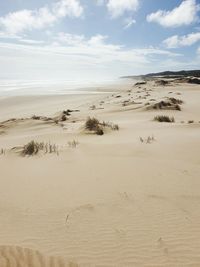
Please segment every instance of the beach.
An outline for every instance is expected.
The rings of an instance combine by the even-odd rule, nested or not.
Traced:
[[[200,86],[172,79],[165,84],[156,80],[135,83],[134,79],[116,86],[108,86],[100,89],[96,88],[73,94],[30,95],[8,96],[0,96],[0,219],[0,267],[28,266],[33,267],[57,267],[61,266],[80,267],[195,267],[200,266],[200,232],[199,227],[200,189],[200,159],[199,154],[200,140],[199,136],[200,130]],[[40,152],[30,155],[24,153],[24,146],[33,140],[42,144]],[[98,135],[96,130],[92,131],[84,128],[88,117],[97,119],[103,135]],[[167,116],[170,122],[161,122],[157,116]]]

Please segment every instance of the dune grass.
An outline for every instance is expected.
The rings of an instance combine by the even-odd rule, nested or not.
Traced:
[[[68,142],[68,146],[71,148],[76,148],[79,144],[79,142],[75,140],[70,141]]]
[[[21,153],[24,156],[31,156],[36,155],[41,151],[43,151],[45,153],[57,153],[58,155],[58,147],[54,144],[42,142],[37,142],[33,140],[24,145],[24,146]]]
[[[165,115],[159,115],[154,117],[154,121],[163,122],[172,123],[176,122],[175,121],[174,117],[170,117]]]
[[[101,123],[98,119],[89,117],[88,118],[85,123],[85,129],[89,131],[93,132],[98,135],[102,135],[104,134],[104,130],[106,127],[111,129],[112,130],[116,131],[119,130],[119,126],[116,124],[114,124],[110,122],[106,122],[104,121]]]

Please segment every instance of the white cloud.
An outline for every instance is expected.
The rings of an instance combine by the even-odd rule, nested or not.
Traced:
[[[95,0],[97,5],[99,6],[103,6],[101,5],[105,4],[105,0]]]
[[[39,45],[43,44],[46,42],[39,40],[25,39],[21,38],[23,39],[20,39],[20,42],[28,44]]]
[[[47,8],[42,8],[37,11],[25,10],[18,11],[13,13],[10,13],[4,17],[0,17],[0,25],[6,33],[15,34],[20,33],[26,30],[38,29],[43,28],[47,25],[51,24],[51,23],[55,22],[56,18],[55,16],[51,14]]]
[[[154,67],[156,62],[160,62],[161,59],[173,58],[180,55],[169,51],[150,47],[141,49],[130,48],[117,44],[109,43],[107,36],[97,35],[87,38],[81,35],[76,35],[65,33],[60,33],[54,37],[52,35],[52,43],[40,44],[32,43],[28,41],[28,44],[0,43],[0,61],[3,62],[0,66],[0,75],[7,77],[31,77],[34,75],[35,78],[41,77],[42,79],[58,77],[62,79],[77,79],[77,73],[81,75],[84,78],[91,79],[99,77],[104,77],[111,78],[134,73],[142,73],[150,70],[150,68]]]
[[[199,41],[200,41],[200,32],[196,32],[198,33],[192,33],[187,35],[181,36],[175,35],[170,37],[163,41],[163,44],[168,48],[176,48],[184,46],[189,46],[194,44]]]
[[[86,39],[84,35],[68,34],[70,33],[59,32],[54,38],[55,41],[57,41],[53,43],[58,45],[57,46],[60,44],[63,45],[76,47],[77,46],[88,46],[92,47],[101,46],[105,44],[104,40],[105,41],[108,37],[99,34],[95,35],[88,39]]]
[[[115,18],[121,16],[127,11],[136,11],[138,9],[139,5],[139,0],[108,0],[107,5],[107,7],[113,18]]]
[[[128,19],[127,17],[124,21],[124,25],[125,23],[124,29],[128,29],[129,28],[133,25],[136,24],[136,20],[130,17]]]
[[[0,30],[5,33],[13,35],[21,33],[27,30],[40,29],[44,28],[56,22],[61,18],[68,16],[69,17],[79,17],[83,14],[83,9],[78,0],[60,0],[50,6],[46,6],[36,10],[28,10],[26,9],[10,13],[0,18]]]
[[[150,22],[155,22],[165,27],[178,27],[184,25],[189,25],[197,21],[198,19],[198,11],[200,10],[199,6],[196,2],[196,0],[184,0],[179,6],[170,11],[162,10],[158,10],[158,11],[147,16],[147,21]]]
[[[53,5],[53,12],[57,18],[61,18],[66,16],[73,17],[79,17],[81,16],[83,12],[83,8],[78,0],[61,0],[59,1]]]
[[[0,39],[20,39],[21,37],[17,35],[5,32],[1,32],[0,30]]]
[[[67,45],[72,46],[80,44],[85,38],[83,35],[78,35],[72,34],[61,32],[59,32],[55,38],[54,36],[55,41],[59,42],[57,43],[62,43]]]
[[[105,36],[98,34],[94,36],[93,36],[88,40],[88,44],[92,46],[100,46],[105,44],[104,42],[108,37],[109,36]]]
[[[112,44],[108,42],[108,36],[101,35],[99,34],[95,35],[88,39],[83,35],[77,35],[61,32],[54,37],[55,42],[54,43],[54,47],[55,51],[61,51],[66,52],[71,51],[72,55],[78,54],[79,56],[83,56],[87,55],[94,57],[93,60],[97,60],[98,59],[102,61],[102,62],[106,60],[106,56],[108,59],[108,54],[111,61],[119,60],[120,61],[132,61],[136,60],[138,62],[143,62],[141,61],[148,62],[146,56],[159,55],[169,56],[171,57],[176,56],[180,56],[180,54],[174,53],[168,51],[155,48],[151,47],[142,49],[129,49],[124,46],[120,45]]]

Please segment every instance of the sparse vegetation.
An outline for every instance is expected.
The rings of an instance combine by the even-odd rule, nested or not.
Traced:
[[[175,99],[173,97],[173,101],[170,100],[170,99],[166,101],[163,101],[163,100],[159,102],[154,104],[147,108],[148,109],[156,109],[171,110],[176,110],[181,111],[181,108],[179,104],[177,104]]]
[[[96,134],[102,136],[100,135],[104,135],[104,132],[102,128],[98,127],[96,130]]]
[[[63,112],[63,115],[70,116],[71,114],[69,113],[73,111],[70,110],[63,110],[62,114]]]
[[[34,141],[30,141],[30,142],[26,144],[23,148],[22,153],[24,155],[34,155],[38,153],[41,148],[41,144]]]
[[[94,132],[98,135],[103,135],[104,133],[104,128],[109,128],[114,131],[118,131],[119,130],[119,126],[116,124],[115,124],[108,122],[103,121],[102,123],[97,119],[96,118],[92,118],[88,117],[87,121],[86,119],[85,128],[86,130]]]
[[[6,154],[6,150],[2,148],[0,150],[0,155],[5,155]]]
[[[155,84],[159,86],[164,86],[169,85],[169,81],[163,80],[159,80],[155,81]]]
[[[52,121],[53,119],[48,117],[42,116],[41,116],[34,115],[30,118],[34,120],[49,121]]]
[[[130,102],[130,100],[126,100],[122,102],[122,106],[127,106]]]
[[[96,106],[95,105],[91,105],[93,106],[90,106],[91,111],[92,110],[96,110]]]
[[[168,99],[174,104],[183,104],[184,102],[182,100],[174,98],[175,97],[172,97]]]
[[[76,148],[79,144],[79,142],[75,140],[70,141],[68,142],[68,146],[71,148]]]
[[[116,124],[112,124],[111,129],[115,131],[118,131],[119,130],[119,126]]]
[[[110,123],[112,122],[108,122],[102,121],[104,122],[100,124],[104,127],[107,127],[111,129],[111,130],[118,131],[119,130],[119,126],[116,124]]]
[[[174,98],[175,97],[168,97],[167,100],[162,100],[158,102],[148,106],[148,107],[145,108],[148,110],[156,109],[163,110],[176,110],[181,111],[181,106],[184,102],[182,100]]]
[[[85,125],[85,129],[91,131],[96,131],[96,130],[99,126],[100,123],[99,120],[98,120],[95,118],[88,117],[88,119],[86,121]]]
[[[63,114],[61,118],[61,120],[62,122],[67,120],[67,118],[65,114]]]
[[[188,124],[190,124],[194,123],[194,120],[188,120]]]
[[[33,114],[32,119],[36,120],[40,120],[42,118],[39,116],[34,115]]]
[[[41,142],[37,142],[33,140],[32,140],[23,147],[22,152],[21,152],[23,156],[31,156],[35,155],[39,153],[39,151],[43,151],[45,153],[57,153],[58,155],[58,149],[56,145],[54,144]]]
[[[144,106],[149,106],[151,104],[148,102],[144,104],[146,105]]]
[[[181,107],[177,104],[173,107],[175,107],[175,110],[181,111]]]
[[[140,81],[142,82],[138,82],[134,84],[134,86],[145,85],[148,83],[145,81]]]
[[[148,138],[143,138],[141,137],[139,138],[141,143],[151,144],[151,143],[155,141],[155,139],[153,135],[151,136],[146,137]]]
[[[101,125],[98,119],[94,118],[87,117],[89,118],[86,120],[85,127],[86,130],[95,132],[98,135],[103,135],[104,133]]]
[[[154,121],[163,122],[172,123],[176,122],[175,121],[174,117],[169,118],[171,117],[164,115],[159,115],[154,117]]]

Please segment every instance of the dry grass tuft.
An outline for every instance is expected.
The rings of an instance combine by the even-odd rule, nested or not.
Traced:
[[[6,154],[6,150],[2,148],[0,150],[0,155],[5,155]]]
[[[167,98],[169,99],[171,103],[176,104],[181,104],[185,103],[181,100],[173,97],[169,97],[171,98]]]
[[[76,148],[79,144],[79,142],[75,140],[70,141],[68,142],[68,146],[71,148]]]
[[[104,127],[107,127],[114,131],[118,131],[119,129],[119,125],[118,124],[114,124],[110,122],[108,122],[102,121],[104,122],[100,124]]]
[[[23,148],[22,153],[23,155],[27,155],[31,156],[29,155],[34,155],[38,153],[41,148],[41,145],[38,143],[34,141],[30,141],[30,142],[26,144]]]
[[[154,117],[154,121],[163,122],[172,123],[176,122],[175,121],[174,117],[169,118],[171,117],[164,115],[159,115]]]
[[[139,138],[141,143],[151,144],[151,143],[155,141],[155,139],[153,135],[151,136],[146,137],[148,138],[143,138],[141,137]]]
[[[85,125],[85,129],[89,131],[94,132],[98,135],[103,135],[104,133],[103,129],[98,119],[94,118],[87,117],[89,118],[86,121]]]
[[[95,130],[99,127],[100,123],[98,119],[89,117],[88,118],[86,121],[85,125],[85,129],[91,131],[97,131]]]
[[[118,131],[119,130],[119,126],[116,124],[110,123],[112,122],[107,122],[103,121],[102,123],[97,119],[96,118],[92,118],[88,117],[87,121],[86,119],[85,128],[86,130],[96,133],[98,135],[103,135],[104,133],[104,128],[109,128],[114,131]]]
[[[64,113],[61,117],[61,121],[63,122],[67,120],[67,118],[65,114]]]
[[[58,155],[58,147],[54,144],[41,142],[37,142],[33,140],[31,141],[25,145],[24,146],[21,153],[24,156],[31,156],[36,155],[41,151],[43,151],[45,153],[57,153]]]
[[[183,101],[179,99],[177,99],[173,97],[170,98],[167,98],[167,100],[162,100],[148,107],[147,106],[147,110],[157,109],[162,110],[176,110],[181,111],[181,106],[179,106],[183,104]]]

